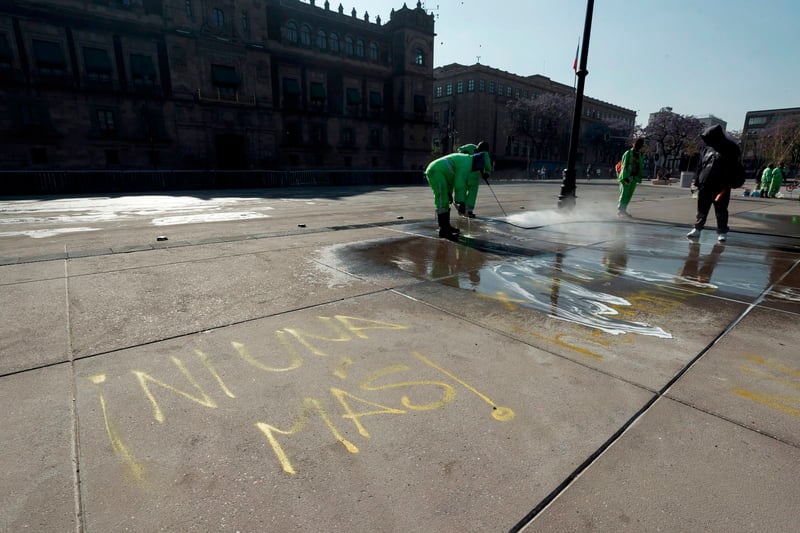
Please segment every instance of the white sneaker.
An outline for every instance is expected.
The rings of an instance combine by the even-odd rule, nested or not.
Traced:
[[[720,242],[725,242],[727,239],[727,234],[725,233],[718,233],[717,237],[717,241]]]
[[[694,228],[687,234],[687,238],[692,239],[699,239],[702,231],[695,228]]]

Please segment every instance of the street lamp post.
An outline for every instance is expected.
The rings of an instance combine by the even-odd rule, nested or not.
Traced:
[[[563,172],[561,190],[558,202],[558,208],[570,210],[575,207],[576,177],[576,161],[581,119],[585,78],[588,73],[586,69],[588,54],[594,0],[588,0],[581,50],[579,68],[576,74],[578,79],[568,158],[567,167]]]

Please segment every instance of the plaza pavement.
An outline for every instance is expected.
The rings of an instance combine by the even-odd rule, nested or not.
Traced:
[[[496,182],[480,191],[477,220],[453,219],[463,232],[459,244],[437,239],[430,189],[420,187],[206,192],[203,197],[241,196],[270,218],[153,227],[142,217],[104,223],[98,230],[31,238],[26,217],[8,215],[26,202],[51,210],[52,225],[61,221],[57,199],[1,199],[1,227],[19,230],[0,237],[0,401],[4,407],[0,436],[0,531],[482,532],[643,531],[794,532],[800,523],[800,201],[744,197],[735,190],[728,242],[719,245],[711,229],[695,245],[685,239],[695,207],[686,188],[641,184],[627,221],[614,216],[615,184],[579,180],[576,210],[568,213],[555,209],[558,183]]]

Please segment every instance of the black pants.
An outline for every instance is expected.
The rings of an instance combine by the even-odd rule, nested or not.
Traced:
[[[713,204],[717,223],[717,230],[720,234],[729,232],[728,221],[728,207],[730,199],[730,189],[700,188],[698,192],[696,221],[694,225],[695,229],[702,230],[705,226],[710,209]]]

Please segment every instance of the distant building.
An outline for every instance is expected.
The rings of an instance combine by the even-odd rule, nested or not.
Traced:
[[[434,69],[433,121],[433,134],[434,150],[439,153],[449,153],[462,144],[487,140],[498,158],[508,166],[525,166],[527,162],[544,161],[566,161],[569,147],[568,132],[554,143],[536,143],[530,135],[521,135],[507,104],[512,100],[533,99],[542,94],[551,93],[569,96],[573,101],[569,110],[570,124],[574,105],[575,89],[540,75],[522,76],[479,64],[467,66],[455,63]],[[624,125],[630,133],[634,128],[636,115],[635,111],[585,96],[583,106],[582,135],[592,130],[592,125],[606,121]],[[578,162],[603,166],[614,166],[620,155],[620,147],[627,143],[627,138],[611,140],[601,135],[599,142],[581,142],[578,154]],[[529,129],[536,130],[536,124],[531,124]]]
[[[764,151],[762,132],[783,123],[796,121],[800,126],[800,107],[790,108],[750,111],[746,113],[744,126],[742,132],[742,145],[743,161],[747,170],[754,171],[770,162]]]
[[[727,122],[713,115],[709,115],[704,117],[696,117],[703,125],[704,129],[712,126],[719,125],[722,127],[723,131],[727,131]]]
[[[164,169],[337,168],[419,168],[430,160],[432,112],[434,19],[420,4],[391,11],[390,21],[331,8],[329,2],[283,0],[16,0],[0,2],[0,168]]]

